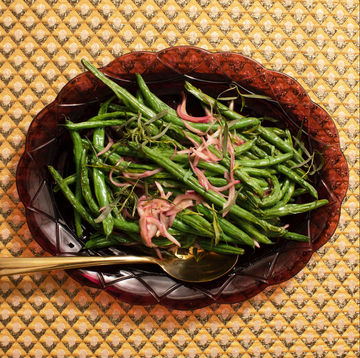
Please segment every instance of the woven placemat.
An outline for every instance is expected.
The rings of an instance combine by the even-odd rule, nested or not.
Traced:
[[[47,255],[32,238],[25,220],[23,205],[19,201],[15,180],[16,167],[23,150],[27,129],[34,115],[54,99],[64,84],[81,72],[80,59],[85,56],[99,68],[126,52],[142,50],[157,51],[174,45],[193,45],[213,51],[234,51],[254,58],[267,68],[281,71],[297,79],[315,102],[323,106],[333,118],[339,131],[341,147],[349,166],[349,189],[342,206],[339,226],[330,241],[314,255],[306,267],[290,281],[270,288],[247,302],[229,305],[213,305],[194,311],[170,310],[159,305],[146,307],[128,305],[118,301],[105,292],[82,286],[62,271],[7,277],[0,279],[0,357],[125,357],[187,357],[192,358],[249,357],[305,357],[359,357],[359,100],[359,6],[355,0],[300,1],[206,0],[132,0],[79,0],[0,1],[0,196],[0,256],[38,256]]]

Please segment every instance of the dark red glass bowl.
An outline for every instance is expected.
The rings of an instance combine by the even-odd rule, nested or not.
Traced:
[[[172,47],[156,53],[148,52],[134,52],[121,56],[102,69],[107,76],[129,90],[135,90],[134,73],[140,73],[155,93],[170,102],[181,91],[185,80],[190,81],[208,93],[216,95],[231,84],[235,84],[245,93],[253,93],[268,96],[270,100],[247,100],[249,114],[277,118],[279,125],[287,125],[294,134],[302,127],[304,139],[309,150],[323,152],[324,166],[312,179],[321,197],[330,200],[328,205],[292,221],[292,230],[311,236],[309,244],[284,240],[248,254],[241,258],[235,268],[227,275],[210,283],[198,284],[180,282],[173,279],[154,266],[129,266],[107,267],[68,271],[71,276],[85,285],[105,290],[121,301],[138,305],[150,305],[159,304],[174,309],[195,309],[214,303],[237,303],[249,299],[271,285],[280,283],[291,278],[304,267],[314,252],[328,241],[335,231],[339,219],[341,204],[348,187],[348,167],[339,145],[338,131],[329,115],[320,107],[313,102],[298,82],[286,75],[266,69],[255,61],[236,53],[213,53],[194,47]],[[68,135],[59,124],[65,116],[75,122],[97,112],[101,100],[110,95],[110,90],[93,76],[87,72],[78,76],[65,85],[53,103],[44,108],[34,119],[29,128],[24,153],[19,163],[16,180],[20,197],[25,207],[27,221],[32,234],[36,240],[45,250],[54,255],[76,254],[82,249],[83,241],[75,237],[72,224],[72,210],[62,197],[53,193],[52,181],[47,170],[47,165],[52,165],[64,176],[70,171],[72,150]],[[106,250],[84,254],[127,254],[116,247]]]

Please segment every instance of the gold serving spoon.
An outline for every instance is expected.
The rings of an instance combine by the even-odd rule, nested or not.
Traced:
[[[35,272],[63,269],[89,268],[99,266],[104,266],[126,264],[157,264],[169,275],[179,280],[189,282],[206,282],[214,280],[228,273],[235,265],[238,259],[237,255],[221,255],[213,253],[204,253],[200,259],[196,260],[194,256],[186,250],[182,249],[178,249],[173,256],[162,260],[158,258],[149,256],[59,256],[35,258],[12,258],[4,257],[0,258],[0,276],[5,276]]]

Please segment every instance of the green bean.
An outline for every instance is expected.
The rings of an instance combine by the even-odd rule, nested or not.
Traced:
[[[329,203],[327,199],[323,199],[312,202],[303,204],[288,204],[280,208],[273,208],[265,210],[264,209],[263,217],[265,218],[278,217],[302,213],[317,209]]]
[[[187,233],[198,235],[204,235],[204,232],[200,232],[196,229],[191,226],[187,225],[184,221],[183,223],[182,217],[181,215],[177,215],[177,217],[175,217],[173,221],[172,228],[173,228],[182,232]],[[205,236],[212,237],[213,234],[211,233],[208,235]]]
[[[263,208],[269,207],[274,205],[280,200],[281,196],[280,184],[276,176],[272,176],[271,179],[273,186],[270,195],[266,196],[261,199],[255,196],[252,192],[246,191],[246,194],[258,207]]]
[[[292,195],[292,198],[297,197],[306,193],[307,191],[306,189],[302,188],[298,188],[296,189],[295,189]]]
[[[255,143],[256,142],[256,138],[249,140],[244,143],[244,144],[237,146],[234,148],[235,156],[236,157],[240,155],[245,152],[249,151]]]
[[[247,186],[251,188],[255,193],[261,197],[263,197],[264,192],[260,185],[254,181],[252,179],[248,174],[241,170],[234,169],[234,175],[239,179]],[[182,140],[187,140],[186,134],[188,136],[200,144],[202,140],[198,136],[190,132],[185,130],[178,126],[174,124],[169,129],[170,134],[172,137],[174,139],[182,141]],[[220,160],[220,164],[224,166],[229,170],[231,166],[231,162],[229,158],[224,158]],[[212,145],[208,147],[211,152],[220,158],[221,158],[221,154]]]
[[[92,191],[90,186],[88,169],[87,164],[87,150],[83,148],[80,164],[81,168],[80,169],[80,180],[82,192],[83,197],[89,208],[91,212],[95,215],[99,215],[99,208],[96,202],[93,197]]]
[[[182,249],[183,248],[188,248],[193,247],[197,236],[193,234],[187,234],[184,239],[180,241]]]
[[[136,98],[139,102],[140,103],[144,105],[145,105],[145,101],[141,91],[139,88],[136,92]]]
[[[81,61],[84,66],[88,70],[97,78],[109,87],[115,94],[125,105],[127,107],[133,112],[137,113],[140,111],[144,117],[149,119],[155,116],[156,114],[155,112],[143,104],[138,101],[132,94],[111,80],[107,77],[88,61],[82,57]]]
[[[102,127],[116,126],[124,124],[126,122],[123,120],[104,120],[102,121],[93,121],[74,123],[69,123],[64,125],[64,127],[70,130],[78,131],[86,129],[94,129]]]
[[[107,112],[107,109],[104,109],[104,112],[97,115],[88,119],[88,122],[100,122],[106,120],[118,118],[122,118],[122,117],[126,118],[128,117],[129,118],[133,116],[136,116],[136,114],[127,110],[123,110],[111,112]],[[107,102],[102,105],[107,104],[108,106],[108,103]],[[113,97],[109,99],[111,100],[114,98]]]
[[[309,242],[310,240],[310,238],[308,236],[293,232],[289,231],[287,231],[287,233],[280,237],[289,240],[303,242]],[[276,237],[278,236],[274,236],[272,233],[268,233],[268,236],[271,237]]]
[[[185,210],[183,214],[181,214],[181,220],[188,225],[198,231],[198,236],[206,236],[215,239],[215,232],[212,224],[203,217],[199,215],[193,214],[195,213],[188,210]],[[231,236],[224,232],[221,232],[219,236],[219,240],[227,242],[229,244],[239,244],[240,242],[238,237]]]
[[[141,243],[142,241],[139,235],[133,234],[132,233],[131,238],[129,238],[117,235],[111,235],[107,238],[103,236],[96,237],[91,239],[85,244],[85,248],[90,249],[96,249],[107,248],[113,246],[125,245],[137,243]],[[152,242],[154,246],[169,246],[173,244],[171,241],[165,238],[153,238]]]
[[[240,220],[238,217],[232,216],[231,219],[234,223],[238,227],[248,234],[251,238],[259,243],[268,244],[273,244],[273,242],[265,235],[258,230],[252,223],[248,222],[245,220]],[[275,232],[274,231],[274,236],[280,236],[280,234]]]
[[[99,224],[95,223],[93,218],[75,196],[70,189],[59,173],[58,173],[54,167],[50,166],[48,166],[49,171],[57,184],[58,185],[59,185],[61,191],[74,208],[80,215],[82,219],[89,223],[90,225],[99,230],[101,227]]]
[[[128,111],[128,107],[126,107],[126,106],[111,102],[108,106],[108,110],[112,111],[113,112],[117,112]]]
[[[160,178],[160,179],[149,176],[150,177],[143,178],[143,181],[147,182],[149,184],[155,184],[155,182],[158,182],[164,189],[169,189],[172,191],[176,191],[176,187],[177,188],[181,187],[182,183],[178,181],[172,179],[168,179]]]
[[[299,176],[293,171],[286,166],[282,164],[278,164],[277,166],[276,164],[276,169],[281,173],[289,177],[290,179],[298,184],[304,188],[316,199],[318,199],[318,195],[317,191],[311,184],[301,177]]]
[[[181,220],[186,224],[197,230],[202,234],[201,236],[215,237],[214,236],[214,230],[211,224],[204,218],[198,214],[195,213],[188,210],[184,210],[180,215],[180,220]]]
[[[203,160],[199,160],[198,167],[203,169],[207,169],[216,173],[223,175],[228,170],[220,164],[214,163],[209,163]],[[172,151],[165,151],[161,152],[169,158],[172,157],[173,162],[184,163],[189,163],[188,154],[178,154],[172,155],[175,153]],[[118,146],[115,152],[118,154],[125,156],[135,156],[134,152],[131,148],[122,146]],[[117,161],[115,155],[108,156],[114,165]],[[137,167],[136,164],[131,163],[128,168],[132,168]],[[141,152],[137,153],[138,158],[144,158]],[[123,162],[122,167],[128,164],[127,162]],[[149,171],[157,168],[153,167],[148,169]],[[224,184],[222,185],[227,185],[227,182]],[[118,156],[118,161],[120,158]]]
[[[113,96],[109,97],[106,101],[101,104],[99,109],[98,114],[100,116],[104,115],[108,113],[108,109],[110,104],[116,97],[114,94]],[[91,117],[89,120],[93,120]]]
[[[286,132],[287,131],[277,127],[267,127],[268,130],[272,132],[279,137],[285,137],[287,136]]]
[[[289,159],[288,161],[287,159],[286,166],[287,166],[296,174],[301,177],[305,179],[307,179],[307,175],[305,171],[300,168],[296,167],[298,165],[293,160]],[[260,158],[264,158],[270,155],[256,145],[254,145],[251,150],[255,152]],[[271,156],[281,154],[281,152],[276,149],[274,149],[274,151],[270,154]],[[269,147],[269,143],[265,141],[264,141],[263,145],[266,147]],[[258,142],[262,139],[258,137]]]
[[[292,136],[290,131],[287,127],[284,131],[284,135],[286,139],[287,143],[295,149],[293,143]],[[301,156],[301,152],[300,154],[298,150],[298,152]]]
[[[207,178],[211,184],[217,187],[227,186],[228,182],[226,179],[219,177],[213,177],[206,175]],[[252,178],[252,180],[256,181],[264,190],[268,190],[269,188],[269,183],[264,180],[261,178]],[[240,188],[244,188],[244,184],[236,184],[235,187],[238,191]]]
[[[76,183],[76,173],[73,174],[63,179],[64,181],[68,186],[73,184]],[[60,187],[59,185],[55,185],[53,189],[54,194],[55,193],[60,191]]]
[[[76,177],[75,192],[75,196],[81,204],[83,202],[83,198],[82,193],[80,176],[81,174],[81,165],[80,160],[81,162],[82,148],[82,144],[80,135],[76,132],[71,130],[70,134],[73,144],[73,151],[75,163],[75,171]],[[82,237],[82,230],[81,217],[79,213],[74,209],[74,218],[75,230],[78,237]],[[65,121],[68,122],[70,121]]]
[[[86,243],[84,247],[86,249],[100,249],[107,248],[113,246],[126,245],[134,243],[142,243],[140,236],[136,234],[132,234],[128,237],[112,234],[107,238],[101,235],[94,237],[90,238]],[[183,238],[178,238],[182,248],[189,248],[195,243],[196,236],[191,234]],[[159,237],[159,238],[156,237],[152,239],[154,247],[164,247],[174,245],[169,239]]]
[[[121,161],[122,157],[117,154],[110,151],[105,153],[100,156],[103,162],[111,164],[112,166],[116,166],[115,170],[120,171],[121,171],[125,168],[130,170],[131,169],[137,169],[145,171],[158,169],[159,167],[152,164],[132,163],[134,162],[124,161],[126,160]],[[94,145],[94,149],[99,153],[104,149],[104,146]]]
[[[281,151],[283,152],[295,154],[295,158],[299,159],[299,154],[293,147],[283,140],[272,131],[268,130],[268,128],[260,126],[256,129],[259,131],[260,136],[272,144]]]
[[[307,181],[302,177],[294,170],[292,170],[285,165],[283,164],[277,164],[273,167],[275,167],[277,171],[285,175],[298,184],[307,190],[313,197],[317,199],[318,195],[316,189]],[[258,148],[257,147],[257,152],[259,156],[265,158],[269,156],[265,153],[265,152]],[[256,146],[253,146],[253,149],[256,149]]]
[[[227,171],[227,168],[220,164],[216,163],[207,162],[201,159],[198,164],[198,168],[206,169],[222,175]],[[178,154],[172,155],[175,153],[171,151],[162,151],[162,154],[168,158],[171,158],[172,161],[179,163],[183,163],[188,164],[189,162],[189,158],[187,154]]]
[[[185,212],[178,214],[179,218],[186,224],[196,230],[197,230],[197,235],[201,236],[205,236],[210,238],[215,239],[215,233],[214,228],[210,222],[209,222],[203,217],[188,210],[183,211]],[[219,240],[224,241],[228,243],[235,244],[239,243],[238,239],[228,235],[222,231],[219,236]]]
[[[93,176],[94,188],[95,196],[100,207],[103,208],[107,207],[110,203],[108,198],[106,186],[104,173],[97,168],[93,167]],[[95,147],[99,146],[103,147],[105,143],[105,132],[104,128],[97,128],[93,134],[93,144]],[[108,236],[112,233],[114,225],[113,219],[112,215],[108,214],[103,220],[102,223],[105,235]],[[100,158],[97,159],[101,162]]]
[[[281,199],[272,207],[273,209],[282,207],[288,203],[290,199],[293,195],[295,188],[295,182],[291,181],[289,178],[286,178],[285,181],[284,186],[281,191],[282,192]]]
[[[254,160],[237,160],[235,161],[236,165],[250,167],[255,167],[259,168],[271,166],[284,162],[291,158],[294,155],[291,153],[286,153],[286,154],[275,156],[277,157],[268,157],[260,159]]]
[[[218,214],[216,214],[219,225],[223,231],[224,233],[233,238],[236,239],[238,244],[243,244],[248,245],[252,247],[254,247],[254,241],[244,232],[227,220],[222,217]],[[207,220],[213,220],[213,212],[202,204],[198,204],[196,207],[197,210],[206,217]]]
[[[288,232],[282,237],[289,240],[304,242],[309,242],[310,240],[310,238],[308,236],[299,234],[294,232]]]
[[[97,249],[108,248],[108,247],[132,243],[135,242],[127,237],[112,234],[107,237],[103,236],[102,236],[91,238],[85,244],[84,249]]]
[[[260,158],[251,152],[249,151],[247,152],[246,152],[241,155],[236,156],[236,159],[241,161],[242,160],[258,160],[262,158]]]
[[[257,195],[262,198],[264,196],[264,192],[262,187],[255,181],[252,178],[247,172],[241,169],[237,169],[236,165],[233,171],[234,175],[237,179],[240,179],[243,184],[248,187]],[[230,169],[231,165],[231,162],[229,158],[223,158],[220,163]]]
[[[118,203],[118,199],[115,196],[116,192],[117,193],[119,192],[115,190],[114,191],[112,186],[108,184],[107,178],[105,177],[107,195],[108,195],[108,199],[112,208],[111,213],[114,219],[115,218],[122,220],[124,220],[124,218],[117,203]]]
[[[255,181],[244,171],[235,169],[233,174],[244,183],[243,184],[247,186],[252,189],[255,193],[261,197],[263,196],[263,190],[259,184]],[[203,168],[212,170],[222,174],[226,171],[231,167],[231,163],[229,158],[224,158],[220,160],[220,163],[211,163],[205,164],[199,162],[199,167],[203,167]],[[200,144],[201,140],[197,136],[180,128],[174,125],[170,129],[171,133],[176,136],[181,140],[185,140],[187,139],[184,133],[186,132],[191,138],[195,140]],[[214,154],[220,158],[221,154],[212,146],[209,146],[209,150]]]
[[[111,151],[123,157],[123,156],[130,157],[134,157],[135,155],[132,149],[126,145],[119,142],[118,143],[112,146]],[[139,158],[141,158],[140,153],[139,154]],[[143,159],[143,156],[142,157]]]
[[[107,191],[106,188],[104,175],[101,171],[96,168],[93,168],[93,173],[95,193],[98,203],[100,207],[105,207],[109,205],[110,203],[108,199]],[[102,221],[105,234],[105,235],[109,235],[113,230],[113,219],[111,215],[107,215],[105,219]]]
[[[132,221],[128,221],[120,220],[116,218],[113,219],[114,224],[114,228],[118,229],[119,230],[127,232],[138,233],[140,232],[140,228],[138,222]]]
[[[208,240],[201,238],[197,238],[197,240],[201,248],[208,251],[212,251],[219,254],[226,254],[243,255],[245,251],[243,248],[239,248],[234,246],[232,246],[225,244],[219,243],[216,245],[213,244]]]

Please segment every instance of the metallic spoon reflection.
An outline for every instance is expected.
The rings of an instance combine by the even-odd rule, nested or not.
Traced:
[[[35,258],[10,258],[6,257],[0,258],[0,276],[5,276],[35,272],[61,269],[92,268],[90,267],[129,264],[155,264],[160,266],[167,274],[176,279],[187,282],[206,282],[214,280],[228,273],[235,265],[238,259],[237,255],[221,255],[213,253],[204,253],[198,261],[194,256],[186,250],[178,249],[171,257],[161,260],[155,257],[147,256],[62,256]]]

